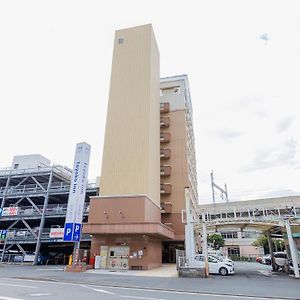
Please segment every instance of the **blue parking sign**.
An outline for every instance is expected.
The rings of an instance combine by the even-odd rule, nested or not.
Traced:
[[[72,241],[73,233],[73,228],[74,224],[72,223],[67,223],[65,224],[64,233],[64,241]]]
[[[77,223],[75,223],[73,237],[73,241],[80,241],[81,231],[81,224]]]

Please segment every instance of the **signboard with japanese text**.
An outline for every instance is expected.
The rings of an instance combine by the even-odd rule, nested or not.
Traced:
[[[54,239],[63,239],[64,237],[64,228],[52,228],[50,229],[49,238]]]
[[[64,236],[64,241],[76,242],[80,241],[83,214],[85,198],[88,173],[89,162],[90,154],[90,146],[86,143],[80,143],[76,145],[76,149],[74,161],[73,170],[68,201],[68,205],[65,223]]]

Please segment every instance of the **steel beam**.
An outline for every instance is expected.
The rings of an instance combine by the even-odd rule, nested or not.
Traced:
[[[45,221],[45,213],[48,205],[49,197],[49,191],[52,183],[53,175],[53,169],[50,174],[47,188],[45,197],[43,209],[41,219],[38,236],[37,241],[37,243],[35,251],[35,255],[33,265],[36,265],[38,261],[38,257],[41,245],[42,233],[44,227]]]
[[[36,184],[44,191],[45,191],[45,188],[36,180],[34,176],[31,176],[31,177]]]
[[[3,208],[5,204],[5,200],[7,192],[10,182],[11,172],[11,168],[10,171],[8,175],[4,191],[1,203],[1,208]]]
[[[19,243],[16,243],[16,245],[23,254],[25,256],[27,254],[25,250],[23,248]]]
[[[26,198],[28,201],[34,208],[40,215],[41,213],[41,211],[30,198],[31,197],[26,197]]]
[[[22,222],[27,228],[36,239],[38,236],[36,234],[29,225],[24,219],[21,219]]]

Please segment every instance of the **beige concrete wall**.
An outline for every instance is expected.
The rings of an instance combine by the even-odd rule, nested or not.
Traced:
[[[159,186],[160,182],[159,133],[159,54],[151,24],[117,31],[115,37],[108,108],[107,115],[101,177],[101,189],[100,194],[104,196],[119,195],[137,195],[145,194],[158,205],[160,204]]]

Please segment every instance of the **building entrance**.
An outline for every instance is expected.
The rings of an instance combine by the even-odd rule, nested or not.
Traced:
[[[176,263],[176,249],[180,250],[184,250],[184,242],[182,241],[175,242],[173,241],[171,242],[163,242],[162,253],[162,262],[165,263]]]

